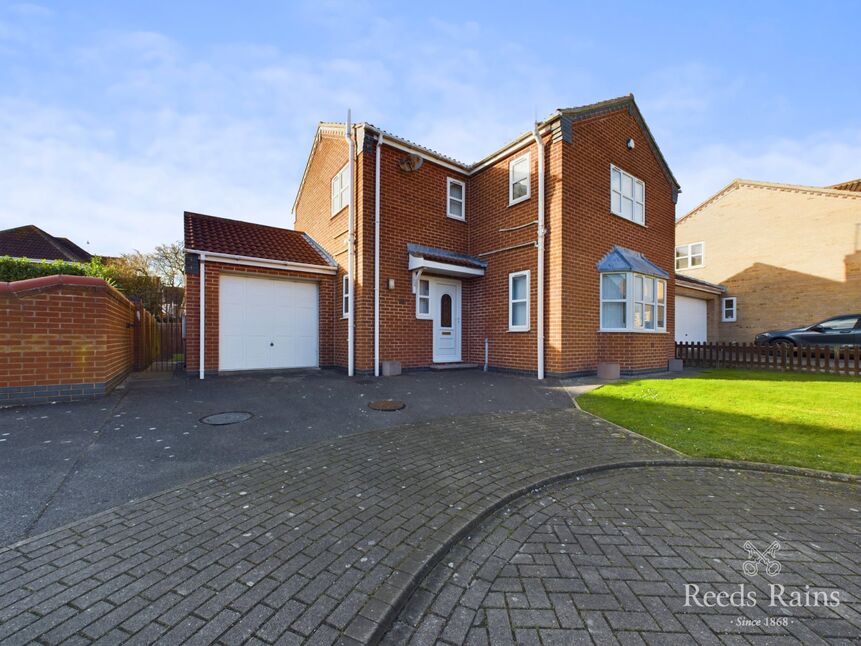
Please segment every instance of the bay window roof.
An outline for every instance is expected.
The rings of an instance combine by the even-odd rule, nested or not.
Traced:
[[[602,273],[615,272],[633,272],[663,278],[669,278],[669,273],[658,266],[640,253],[620,246],[614,246],[612,250],[605,255],[599,262],[597,266],[598,271]]]

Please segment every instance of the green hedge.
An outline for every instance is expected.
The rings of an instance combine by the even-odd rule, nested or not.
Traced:
[[[102,279],[129,297],[139,298],[146,309],[154,313],[161,312],[162,286],[160,281],[157,277],[132,274],[120,267],[104,265],[99,257],[94,257],[90,263],[79,263],[64,261],[41,262],[26,259],[4,256],[0,258],[0,282],[10,282],[59,274],[96,277]]]
[[[96,277],[104,279],[114,285],[117,272],[102,264],[100,258],[94,258],[90,263],[78,263],[59,260],[47,262],[40,262],[22,258],[14,258],[3,255],[0,259],[0,282],[10,282],[59,274]]]

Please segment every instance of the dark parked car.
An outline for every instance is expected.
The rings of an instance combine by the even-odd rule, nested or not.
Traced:
[[[784,330],[766,332],[755,336],[755,342],[760,345],[811,346],[817,346],[832,345],[836,346],[855,345],[861,345],[861,314],[853,314],[836,316],[810,326]]]

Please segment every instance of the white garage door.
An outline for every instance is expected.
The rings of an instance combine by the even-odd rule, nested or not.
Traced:
[[[690,342],[703,343],[707,341],[707,301],[699,299],[681,296],[677,296],[675,300],[675,328],[676,342]]]
[[[219,369],[223,371],[313,367],[318,366],[318,284],[310,282],[266,279],[224,274],[220,276],[219,329]]]

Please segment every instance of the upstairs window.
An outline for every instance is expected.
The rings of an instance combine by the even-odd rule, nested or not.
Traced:
[[[331,179],[331,215],[334,216],[344,208],[349,205],[350,199],[350,191],[349,164],[347,164]]]
[[[704,265],[704,243],[700,242],[677,246],[675,254],[675,266],[676,270],[683,270],[701,267]]]
[[[513,160],[509,164],[509,206],[528,199],[530,195],[530,155],[527,151],[527,153]]]
[[[454,219],[465,220],[465,184],[458,180],[451,178],[447,178],[447,216]]]
[[[600,326],[602,331],[635,331],[662,332],[666,330],[666,281],[660,278],[631,272],[610,272],[601,274],[601,317]]]
[[[644,225],[645,219],[645,183],[611,164],[610,168],[611,188],[611,213],[632,221],[639,224]]]

